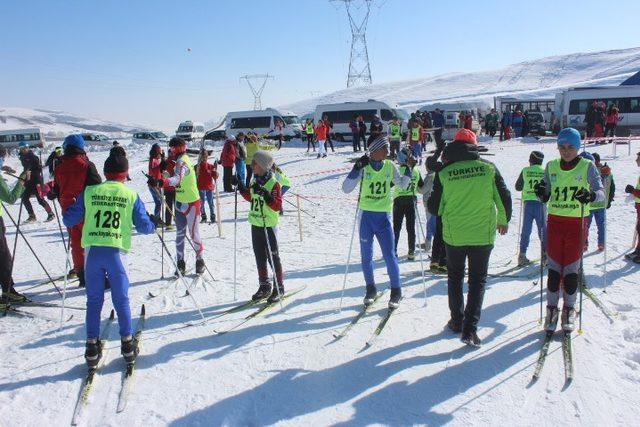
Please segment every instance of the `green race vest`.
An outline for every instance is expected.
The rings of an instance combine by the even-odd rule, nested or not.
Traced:
[[[494,243],[497,223],[507,225],[506,213],[495,184],[496,169],[494,165],[478,160],[467,160],[453,163],[443,168],[438,174],[442,187],[442,194],[438,214],[442,217],[443,231],[443,238],[446,243],[453,246],[472,246],[489,245]]]
[[[574,197],[577,191],[581,188],[590,189],[587,176],[589,165],[589,160],[581,158],[577,165],[571,170],[567,171],[561,170],[559,158],[548,163],[547,170],[550,181],[550,198],[548,202],[548,214],[567,217],[580,217],[581,205]],[[585,206],[584,212],[584,216],[589,216],[589,206]]]
[[[522,193],[522,201],[539,201],[536,195],[534,189],[537,184],[543,181],[544,175],[544,169],[539,165],[534,165],[526,167],[522,170],[522,175],[524,183]]]
[[[251,207],[249,213],[248,221],[252,225],[260,227],[274,227],[278,225],[279,219],[279,213],[270,208],[261,196],[255,194],[252,188],[250,189],[251,199]],[[265,183],[264,187],[267,191],[271,192],[277,180],[273,174],[270,179]],[[253,178],[251,181],[251,187],[255,181]],[[264,222],[263,219],[263,214],[264,216]]]
[[[391,186],[394,175],[394,168],[393,163],[389,160],[384,160],[383,165],[380,171],[376,171],[368,164],[364,169],[361,184],[360,193],[359,208],[364,211],[383,212],[391,212],[393,204]]]
[[[120,182],[114,181],[106,181],[100,184],[86,187],[84,194],[84,201],[85,213],[81,244],[83,248],[94,246],[101,246],[117,248],[128,252],[131,246],[131,237],[133,221],[133,208],[137,198],[137,193]]]
[[[390,133],[390,137],[394,139],[400,139],[401,137],[401,126],[400,124],[391,123],[389,126]]]
[[[306,124],[306,133],[309,134],[313,134],[314,132],[314,127],[312,123],[308,123],[310,124]]]
[[[607,176],[602,178],[604,189],[604,193],[605,197],[603,201],[599,202],[591,202],[589,207],[591,212],[600,209],[605,209],[609,199],[611,184],[613,178],[612,174]]]
[[[420,173],[418,169],[414,167],[412,171],[411,177],[411,181],[407,189],[402,189],[396,185],[394,188],[394,199],[403,196],[415,196],[415,191],[417,187],[418,183],[420,179]],[[401,166],[399,170],[400,175],[404,175],[407,169],[407,166]]]
[[[639,176],[635,189],[638,190],[640,189],[640,178]],[[640,203],[640,199],[639,197],[635,197],[634,199],[635,203]]]
[[[188,174],[182,177],[182,180],[176,188],[176,201],[183,203],[191,203],[200,199],[197,184],[196,172],[188,155],[185,153],[180,159],[186,164],[189,170]]]
[[[420,139],[420,131],[421,127],[419,126],[416,128],[412,128],[411,131],[411,141],[419,141]]]

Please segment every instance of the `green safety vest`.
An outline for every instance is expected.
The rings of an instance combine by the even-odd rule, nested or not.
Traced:
[[[534,165],[526,167],[522,170],[523,183],[524,181],[522,192],[522,201],[539,201],[539,200],[535,193],[535,186],[540,183],[544,180],[544,169],[539,165]]]
[[[640,177],[639,177],[635,188],[636,190],[640,190]],[[635,197],[634,199],[635,203],[640,203],[640,199],[639,197]]]
[[[611,183],[613,179],[612,174],[602,178],[604,189],[604,194],[605,196],[603,201],[599,202],[591,202],[589,208],[590,206],[590,211],[593,211],[601,209],[605,209],[608,203],[610,193]]]
[[[84,201],[85,213],[82,234],[81,247],[86,248],[92,246],[100,246],[117,248],[126,251],[130,250],[133,219],[133,208],[138,196],[134,190],[127,187],[122,183],[117,181],[106,181],[100,184],[86,187],[84,194]]]
[[[248,220],[250,224],[259,227],[273,227],[277,226],[280,219],[279,212],[275,211],[269,207],[262,197],[254,193],[253,188],[250,189],[251,199],[251,207],[249,213]],[[267,191],[271,192],[277,181],[274,175],[265,183],[264,187]],[[253,178],[251,181],[251,188],[255,181]],[[264,216],[264,222],[263,219],[263,214]]]
[[[420,132],[421,128],[419,125],[419,127],[411,129],[411,141],[419,141],[420,139]]]
[[[313,134],[314,132],[314,127],[312,123],[308,123],[307,125],[306,123],[306,133],[309,134]]]
[[[497,224],[507,225],[506,212],[495,185],[496,167],[490,163],[477,160],[467,160],[453,163],[443,168],[438,174],[442,187],[442,194],[438,214],[442,218],[443,230],[443,238],[446,243],[453,246],[471,246],[492,245],[495,240]]]
[[[391,185],[394,175],[394,164],[389,160],[383,160],[383,165],[380,171],[375,171],[369,164],[364,168],[361,182],[359,208],[364,211],[383,212],[391,212],[393,204]]]
[[[548,202],[548,214],[566,217],[580,217],[581,207],[581,203],[575,199],[575,195],[578,190],[582,188],[589,190],[588,176],[589,160],[581,158],[577,165],[572,170],[566,171],[562,170],[560,164],[560,159],[553,160],[547,164],[547,171],[550,181],[550,198]],[[585,206],[584,212],[584,216],[589,216],[589,206]]]
[[[391,123],[390,125],[389,123],[390,137],[396,139],[402,138],[401,137],[401,125],[399,124]]]
[[[183,203],[191,203],[200,199],[197,185],[197,181],[195,169],[188,155],[185,153],[180,159],[188,166],[189,173],[182,177],[180,184],[176,188],[176,201]]]
[[[409,185],[406,189],[402,189],[396,185],[394,188],[394,199],[403,196],[415,196],[415,192],[419,181],[421,177],[418,168],[413,167],[411,175],[411,180]],[[404,175],[408,167],[406,166],[401,166],[399,170],[400,175]]]

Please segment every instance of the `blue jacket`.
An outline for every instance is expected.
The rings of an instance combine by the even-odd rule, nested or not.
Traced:
[[[510,112],[504,112],[502,117],[501,122],[503,126],[510,126],[512,122],[512,113]]]

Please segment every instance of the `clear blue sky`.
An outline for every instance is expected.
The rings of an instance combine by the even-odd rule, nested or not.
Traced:
[[[0,105],[57,109],[92,117],[172,128],[182,119],[206,120],[223,115],[226,111],[252,108],[253,98],[239,75],[267,72],[275,76],[264,91],[263,106],[274,106],[345,88],[351,34],[343,7],[321,0],[127,0],[0,0],[1,19],[0,68]],[[509,1],[463,1],[388,0],[380,7],[373,6],[368,33],[369,53],[374,84],[450,72],[491,69],[513,63],[556,54],[635,47],[640,45],[638,25],[640,2],[620,0],[615,2],[559,0]]]

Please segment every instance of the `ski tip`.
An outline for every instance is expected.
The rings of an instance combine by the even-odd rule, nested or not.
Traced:
[[[115,316],[115,311],[113,308],[110,313],[109,319],[112,320],[114,320]]]
[[[146,309],[145,304],[142,304],[140,315],[144,317],[146,313]]]
[[[582,335],[584,331],[583,329],[578,329],[578,331],[577,331],[579,335]]]

